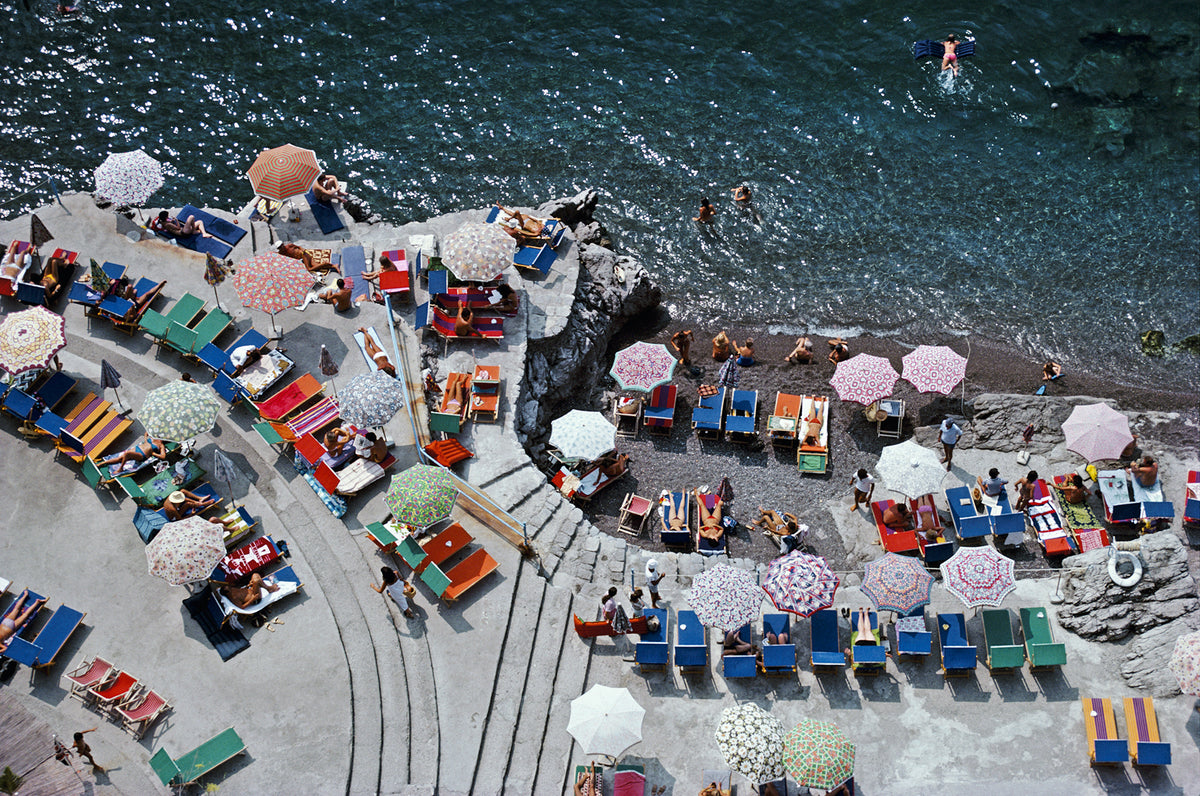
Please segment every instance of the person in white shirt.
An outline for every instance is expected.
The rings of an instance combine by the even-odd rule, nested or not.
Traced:
[[[952,458],[955,446],[963,434],[962,429],[949,418],[945,418],[940,427],[940,439],[943,445],[945,457],[941,461],[946,464],[947,472],[951,469]]]
[[[869,476],[868,472],[864,469],[859,469],[850,482],[853,487],[854,495],[854,503],[853,510],[857,510],[860,504],[864,506],[869,506],[875,483],[874,479]]]

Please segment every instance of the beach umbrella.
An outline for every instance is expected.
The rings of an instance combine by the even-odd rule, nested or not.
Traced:
[[[649,392],[658,386],[671,380],[677,361],[663,344],[655,344],[639,341],[615,354],[613,365],[609,372],[622,389]]]
[[[615,448],[616,440],[616,427],[606,418],[597,411],[571,410],[567,414],[552,421],[549,444],[558,449],[564,459],[594,460]]]
[[[107,360],[102,359],[101,363],[100,386],[102,390],[109,389],[113,389],[119,405],[123,409],[117,390],[120,386],[121,382],[120,374],[116,370]]]
[[[104,271],[101,265],[94,258],[90,260],[88,280],[93,291],[103,294],[111,284],[113,280]]]
[[[1089,462],[1105,459],[1118,459],[1125,448],[1133,439],[1126,416],[1103,403],[1076,406],[1062,426],[1067,448],[1081,455]]]
[[[504,268],[512,263],[515,250],[515,242],[499,223],[469,222],[444,237],[441,250],[443,264],[462,281],[492,281],[500,276]]]
[[[887,552],[880,558],[866,564],[864,577],[860,588],[868,597],[879,611],[893,611],[905,615],[917,608],[930,602],[934,579],[917,558]]]
[[[910,439],[898,444],[890,445],[883,449],[876,467],[877,471],[889,489],[913,498],[940,491],[941,484],[947,473],[937,454]]]
[[[0,324],[0,368],[14,376],[27,371],[47,368],[56,354],[66,346],[65,319],[41,305],[8,315]]]
[[[96,194],[118,205],[141,205],[164,184],[161,163],[149,155],[142,149],[119,153],[111,153],[94,172]]]
[[[831,606],[840,581],[838,577],[829,567],[824,558],[797,550],[772,560],[768,566],[762,587],[777,609],[807,617],[819,610]]]
[[[168,441],[181,441],[195,437],[210,430],[215,424],[222,405],[210,387],[191,382],[175,381],[155,389],[148,393],[137,417],[150,436]]]
[[[458,490],[450,473],[441,467],[418,464],[393,477],[384,498],[386,505],[398,522],[422,528],[433,524],[449,516],[458,495]]]
[[[275,314],[284,309],[295,306],[301,303],[314,283],[314,278],[301,261],[281,255],[273,251],[259,254],[241,261],[237,266],[232,280],[239,299],[245,307],[267,312],[271,315],[273,328],[276,334],[280,334],[275,324]]]
[[[969,607],[989,606],[998,607],[1006,596],[1016,588],[1013,560],[1006,557],[990,546],[976,547],[961,547],[946,561],[940,567],[946,589]]]
[[[36,214],[31,214],[30,242],[34,249],[37,250],[46,243],[54,239],[53,236],[45,225]]]
[[[805,718],[790,731],[783,740],[783,764],[789,776],[801,786],[826,790],[833,789],[853,777],[855,746],[835,724]]]
[[[214,288],[214,298],[218,308],[220,308],[219,296],[216,289],[218,285],[225,281],[229,269],[219,260],[210,254],[206,254],[206,267],[204,275],[204,280]]]
[[[339,374],[339,369],[332,357],[326,346],[322,343],[319,361],[319,369],[322,374],[330,377],[333,388],[334,397],[336,397],[336,384],[332,378]]]
[[[282,146],[263,150],[246,173],[256,194],[275,201],[281,201],[306,191],[313,185],[321,170],[317,162],[314,151],[297,147],[289,143]]]
[[[722,365],[718,372],[717,379],[717,386],[732,389],[736,389],[739,383],[740,377],[737,362],[736,364],[737,355],[731,355]]]
[[[231,459],[222,451],[218,448],[214,448],[213,453],[213,467],[212,474],[214,478],[218,478],[226,481],[232,501],[232,481],[238,471]]]
[[[757,783],[776,779],[783,776],[784,730],[779,720],[754,703],[747,703],[726,708],[722,711],[715,734],[718,746],[729,768],[737,771]]]
[[[405,390],[403,383],[381,371],[375,371],[370,373],[356,376],[347,384],[338,400],[342,420],[358,427],[384,426],[404,404]]]
[[[1200,630],[1177,637],[1168,666],[1169,670],[1173,673],[1177,680],[1180,690],[1184,693],[1200,697]]]
[[[692,588],[685,593],[685,598],[703,624],[720,628],[726,632],[735,631],[758,618],[763,595],[754,573],[724,564],[719,564],[708,569],[693,579]]]
[[[162,578],[172,585],[182,585],[193,582],[206,580],[226,553],[223,537],[224,527],[199,516],[192,516],[181,520],[166,523],[145,549],[150,574]]]
[[[836,389],[841,400],[852,401],[865,405],[870,404],[884,397],[891,395],[899,375],[887,359],[867,354],[859,354],[837,364],[834,376],[830,379],[830,384]]]
[[[618,758],[629,748],[642,740],[642,726],[645,710],[636,702],[627,689],[595,684],[584,694],[572,700],[567,730],[586,754],[603,755],[614,759]]]
[[[921,393],[933,392],[949,395],[965,376],[967,359],[945,346],[920,345],[902,358],[903,368],[903,378],[910,382]]]

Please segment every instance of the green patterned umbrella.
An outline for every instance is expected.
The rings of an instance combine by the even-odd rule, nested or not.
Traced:
[[[837,726],[827,722],[805,719],[789,732],[783,741],[783,762],[789,775],[801,786],[831,789],[845,782],[853,775],[855,747]]]
[[[148,435],[168,441],[180,441],[195,437],[210,430],[215,424],[221,405],[211,388],[196,383],[176,381],[150,391],[137,415]]]
[[[715,735],[719,747],[728,766],[743,774],[756,783],[776,779],[783,775],[783,753],[784,735],[782,726],[779,721],[756,704],[746,703],[723,709]]]
[[[417,464],[394,477],[384,498],[385,502],[397,521],[418,527],[427,527],[449,516],[458,495],[458,490],[449,472],[439,467]]]

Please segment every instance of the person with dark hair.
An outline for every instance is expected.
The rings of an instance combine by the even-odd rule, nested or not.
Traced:
[[[397,372],[395,367],[391,362],[386,352],[381,349],[375,342],[371,334],[368,333],[365,327],[358,327],[357,331],[363,334],[364,349],[369,357],[371,357],[378,369],[392,377],[397,378]]]
[[[1063,372],[1061,365],[1053,361],[1048,361],[1044,363],[1042,381],[1050,381],[1055,380],[1061,376]]]
[[[1025,510],[1028,506],[1033,496],[1033,491],[1039,476],[1036,471],[1030,470],[1026,476],[1017,480],[1014,485],[1017,493],[1017,499],[1014,509],[1019,512]]]
[[[747,185],[743,184],[731,190],[735,202],[742,203],[748,203],[752,201],[752,194],[751,190]]]
[[[795,347],[792,352],[788,354],[784,361],[790,364],[807,364],[811,362],[813,354],[812,350],[813,344],[810,338],[806,336],[802,336],[797,339]]]
[[[264,590],[269,593],[277,592],[280,588],[277,583],[267,581],[257,572],[251,575],[246,585],[242,587],[234,586],[227,584],[220,587],[221,593],[226,597],[238,608],[247,609],[253,606],[262,599]]]
[[[340,183],[334,174],[326,171],[322,173],[312,187],[315,198],[324,204],[329,205],[334,201],[341,202],[349,195],[341,190]]]
[[[853,510],[857,510],[860,505],[869,506],[875,484],[874,479],[870,477],[865,468],[860,468],[850,482],[853,488],[854,496],[854,503]]]
[[[455,337],[483,337],[482,333],[475,328],[472,323],[474,315],[471,309],[465,304],[461,304],[455,321],[454,330]]]
[[[94,770],[103,774],[105,769],[98,765],[93,758],[91,748],[84,738],[84,734],[96,731],[99,727],[94,727],[90,729],[73,733],[73,742],[72,747],[81,758],[85,758]]]
[[[751,366],[755,364],[754,351],[754,342],[753,338],[746,338],[743,344],[739,346],[734,340],[733,347],[737,350],[738,356],[736,362],[737,366],[746,367]]]
[[[645,607],[643,597],[644,593],[641,588],[634,588],[629,597],[632,613],[632,618],[638,618],[644,616]]]
[[[671,346],[679,353],[679,361],[686,367],[691,367],[690,353],[690,349],[693,339],[693,332],[691,329],[676,332],[670,339]]]
[[[738,634],[738,630],[733,630],[727,632],[723,641],[723,655],[744,655],[752,653],[754,649],[753,645],[742,640]]]
[[[500,283],[496,289],[500,297],[491,307],[495,311],[507,314],[512,314],[517,312],[519,308],[519,297],[515,290],[506,283]]]
[[[373,582],[371,586],[376,592],[381,594],[386,593],[400,608],[405,616],[410,619],[414,617],[414,613],[409,602],[409,598],[415,596],[415,589],[406,581],[400,578],[398,574],[393,568],[385,566],[381,568],[382,586],[376,586]]]
[[[387,456],[387,443],[382,439],[378,438],[374,432],[370,431],[355,436],[353,443],[355,453],[360,457],[376,463],[382,462]]]
[[[951,469],[953,453],[956,445],[963,433],[960,427],[949,418],[947,417],[943,421],[939,429],[939,435],[944,451],[944,457],[942,460],[946,465],[947,472]]]
[[[998,498],[1004,493],[1005,487],[1008,482],[1000,477],[998,468],[991,468],[988,473],[989,478],[985,481],[981,476],[977,477],[977,484],[982,490],[984,495],[989,497]]]
[[[885,526],[893,530],[902,531],[913,530],[914,526],[913,518],[908,507],[904,502],[900,502],[888,507],[882,514],[882,520]]]
[[[707,197],[702,197],[698,212],[698,216],[693,218],[694,221],[704,223],[712,223],[715,216],[715,209],[711,204]]]
[[[616,596],[618,592],[617,587],[612,586],[601,599],[602,620],[612,623],[616,616],[617,608]]]
[[[956,53],[956,49],[959,43],[956,34],[951,33],[943,43],[944,52],[941,70],[952,69],[953,74],[956,78],[959,73],[958,57]]]
[[[156,458],[165,462],[167,455],[167,451],[163,440],[154,438],[149,434],[145,434],[144,438],[132,447],[118,454],[111,455],[95,463],[100,467],[107,467],[113,465],[123,468],[129,461],[139,464],[150,458]]]
[[[206,238],[215,237],[205,229],[203,222],[190,215],[182,222],[177,218],[173,218],[167,210],[163,210],[148,224],[151,230],[162,233],[174,238],[181,237],[187,237],[197,233]]]
[[[245,345],[237,347],[230,352],[230,361],[234,368],[232,375],[236,379],[249,367],[258,362],[270,351],[269,343],[259,347],[252,345]]]
[[[849,358],[850,354],[847,341],[839,337],[828,340],[828,343],[831,349],[828,358],[831,363],[836,364]]]
[[[1089,492],[1084,487],[1082,477],[1077,473],[1074,472],[1066,484],[1061,487],[1064,500],[1070,504],[1076,505],[1085,503]]]
[[[1129,471],[1131,475],[1135,476],[1143,487],[1150,488],[1154,486],[1158,480],[1158,464],[1153,456],[1145,455],[1141,460],[1130,465]]]
[[[369,281],[376,281],[383,272],[393,272],[398,270],[395,264],[385,255],[381,254],[378,261],[378,268],[372,271],[367,271],[362,274],[363,278]]]
[[[51,257],[43,268],[40,283],[45,291],[47,303],[55,301],[66,287],[62,279],[63,273],[68,267],[68,262],[62,257]]]

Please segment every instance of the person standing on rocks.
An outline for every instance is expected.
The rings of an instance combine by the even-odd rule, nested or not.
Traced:
[[[870,477],[866,469],[860,468],[852,479],[850,483],[853,487],[854,499],[854,505],[852,510],[858,510],[860,505],[869,506],[875,484],[874,479]]]
[[[645,575],[652,603],[652,608],[657,608],[660,600],[659,585],[665,576],[659,570],[657,559],[651,559],[646,563]]]
[[[686,367],[691,368],[692,364],[690,358],[690,347],[694,337],[693,332],[691,329],[677,332],[670,338],[671,346],[679,353],[680,363]]]
[[[945,418],[940,427],[940,438],[944,451],[944,457],[941,461],[946,464],[947,471],[951,470],[953,453],[956,445],[962,435],[962,429],[949,418]]]

